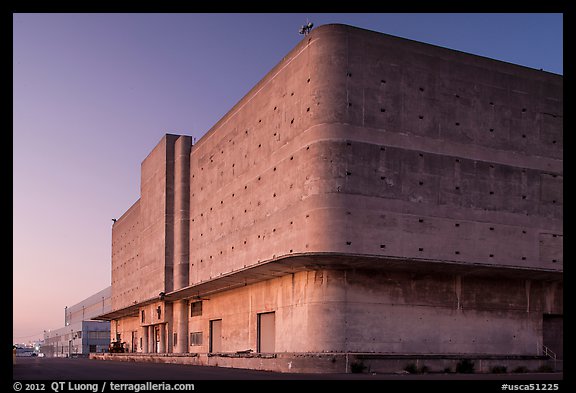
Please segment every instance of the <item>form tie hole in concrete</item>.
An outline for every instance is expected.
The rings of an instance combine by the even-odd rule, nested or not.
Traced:
[[[351,245],[351,241],[347,241],[346,243],[347,245]]]
[[[383,113],[387,111],[386,110],[385,108],[381,108],[380,111],[381,112]]]
[[[424,250],[421,246],[419,249],[420,252],[423,252]]]

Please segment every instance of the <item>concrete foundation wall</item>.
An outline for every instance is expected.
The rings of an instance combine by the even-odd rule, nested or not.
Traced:
[[[404,373],[407,366],[414,365],[419,370],[425,367],[431,372],[448,372],[453,373],[462,359],[458,357],[394,356],[378,356],[367,354],[280,353],[272,355],[252,354],[187,354],[183,355],[149,354],[91,354],[90,358],[94,359],[133,362],[145,362],[179,364],[251,369],[282,372],[319,373],[351,373],[355,372],[394,373]],[[490,373],[495,366],[506,366],[509,373],[518,368],[523,368],[530,371],[537,371],[543,366],[562,371],[562,365],[542,358],[523,357],[471,356],[466,358],[474,364],[474,371],[478,373]]]
[[[343,271],[322,270],[302,272],[220,293],[203,298],[201,315],[193,316],[189,311],[188,332],[202,334],[201,346],[190,341],[189,353],[210,353],[210,321],[221,320],[221,353],[258,352],[258,313],[275,312],[275,352],[312,352],[414,354],[449,354],[540,355],[543,342],[543,314],[562,312],[561,297],[562,287],[548,282],[435,274],[389,273],[378,271]],[[168,336],[175,331],[171,311],[172,304],[159,302],[142,309],[146,312],[144,322],[136,318],[123,318],[112,330],[113,336],[117,328],[122,334],[122,341],[129,342],[131,332],[139,330],[138,337],[148,334],[141,330],[153,325],[160,326]],[[170,339],[165,344],[170,348]]]
[[[330,272],[334,275],[340,275],[345,284],[341,284],[346,292],[346,336],[345,352],[451,354],[537,355],[541,352],[543,335],[542,325],[544,315],[547,311],[545,304],[561,295],[561,289],[549,282],[502,278],[488,278],[453,275],[403,273],[365,272],[358,271],[344,273]],[[561,311],[562,305],[556,301],[553,308]]]

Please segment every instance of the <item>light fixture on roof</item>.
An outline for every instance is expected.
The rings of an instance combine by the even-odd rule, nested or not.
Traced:
[[[313,23],[311,22],[309,22],[305,25],[301,26],[300,31],[299,29],[299,34],[308,35],[312,29],[313,27]]]

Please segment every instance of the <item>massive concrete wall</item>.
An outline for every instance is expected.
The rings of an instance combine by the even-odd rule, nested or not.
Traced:
[[[335,242],[332,251],[495,265],[562,270],[562,77],[539,71],[349,27],[327,26],[318,36],[329,42],[331,69],[325,73],[332,75],[330,95],[335,96],[334,121],[315,133],[325,138],[324,165],[319,171],[324,174],[323,192],[339,194],[329,216]]]
[[[479,264],[562,270],[562,77],[551,74],[345,26],[330,25],[317,28],[290,53],[191,149],[191,180],[190,279],[192,284],[272,258],[293,253],[332,252]]]
[[[113,224],[112,233],[111,280],[111,307],[113,311],[122,308],[140,301],[145,300],[140,290],[142,276],[140,270],[140,257],[141,255],[140,246],[141,224],[140,217],[140,198]]]
[[[126,334],[138,331],[144,342],[143,352],[152,352],[154,329],[162,328],[162,352],[208,352],[210,320],[222,319],[222,352],[256,349],[258,313],[276,312],[276,352],[379,352],[535,354],[542,339],[542,314],[561,314],[562,230],[562,77],[555,75],[346,26],[328,25],[311,32],[193,147],[188,136],[166,135],[142,164],[141,198],[113,227],[113,310],[139,303],[145,319],[127,317],[118,327]],[[309,269],[226,292],[210,292],[201,316],[190,317],[188,301],[170,293],[275,259],[308,254]],[[477,267],[516,268],[518,276],[502,270]],[[200,333],[205,340],[198,344],[188,333]],[[173,297],[168,302],[158,299],[160,291]],[[346,271],[322,270],[336,264]]]

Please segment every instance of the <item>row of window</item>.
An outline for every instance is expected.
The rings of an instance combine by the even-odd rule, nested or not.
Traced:
[[[199,301],[191,303],[191,309],[190,316],[192,317],[201,316],[202,314],[202,301]],[[162,317],[162,311],[161,306],[158,306],[155,311],[156,311],[156,316],[159,321]],[[141,323],[145,323],[146,321],[146,315],[145,310],[141,310]]]

